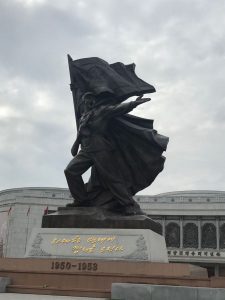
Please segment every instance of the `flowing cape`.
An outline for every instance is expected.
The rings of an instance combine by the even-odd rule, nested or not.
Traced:
[[[134,195],[141,190],[149,186],[155,179],[159,173],[163,170],[164,166],[165,158],[162,154],[166,149],[169,140],[168,137],[158,134],[156,130],[153,129],[153,120],[145,119],[128,114],[121,117],[113,119],[109,125],[110,135],[111,138],[116,145],[116,160],[111,163],[117,164],[124,182],[124,184],[132,195]],[[94,198],[102,192],[102,186],[104,186],[104,180],[98,172],[95,166],[93,166],[91,176],[87,185],[87,189],[91,195],[92,194],[91,198]]]

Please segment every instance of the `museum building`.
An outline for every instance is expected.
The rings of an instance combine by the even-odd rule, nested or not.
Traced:
[[[150,196],[136,196],[136,199],[145,213],[161,225],[161,231],[166,240],[169,261],[174,262],[190,263],[202,266],[207,268],[210,275],[225,276],[225,191],[181,191],[179,192],[171,192]],[[68,203],[73,201],[68,189],[58,188],[19,188],[0,191],[0,251],[2,256],[7,257],[23,257],[25,253],[30,234],[33,228],[40,228],[43,215],[57,210],[58,206],[64,206]]]

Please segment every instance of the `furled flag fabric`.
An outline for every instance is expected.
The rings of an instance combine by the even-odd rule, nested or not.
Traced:
[[[48,213],[48,206],[47,206],[44,211],[44,215],[47,215]]]
[[[27,211],[27,217],[30,213],[30,205]]]
[[[8,215],[10,215],[12,208],[12,207],[11,205],[8,211]]]

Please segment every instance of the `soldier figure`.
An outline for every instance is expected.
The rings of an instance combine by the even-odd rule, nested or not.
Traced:
[[[140,95],[135,101],[114,105],[104,105],[96,106],[95,96],[91,93],[88,92],[83,95],[80,107],[81,117],[77,137],[71,151],[74,157],[65,170],[65,174],[70,191],[74,199],[74,203],[68,205],[71,206],[88,206],[90,203],[85,185],[83,181],[82,176],[90,167],[94,165],[104,181],[104,186],[109,189],[112,194],[123,208],[124,214],[138,214],[142,213],[139,206],[134,200],[130,192],[126,189],[126,185],[122,176],[116,160],[116,147],[108,134],[108,125],[112,118],[118,117],[128,113],[138,106],[150,100],[150,98],[143,98]],[[77,155],[79,144],[81,145],[81,149]]]
[[[97,57],[91,57],[74,60],[68,55],[68,60],[70,73],[76,121],[78,130],[77,138],[72,148],[72,153],[74,157],[65,170],[65,174],[71,194],[74,199],[74,203],[67,205],[73,207],[83,207],[87,206],[102,207],[114,213],[127,215],[144,214],[133,198],[135,194],[149,186],[163,169],[165,158],[162,154],[167,149],[168,138],[157,133],[153,126],[153,120],[142,118],[128,114],[137,106],[151,100],[147,98],[142,98],[144,94],[155,93],[155,87],[139,78],[135,72],[135,64],[126,65],[120,62],[110,64]],[[91,167],[91,176],[85,185],[81,176]],[[125,102],[129,97],[138,96],[135,101]],[[81,145],[81,151],[77,151]]]

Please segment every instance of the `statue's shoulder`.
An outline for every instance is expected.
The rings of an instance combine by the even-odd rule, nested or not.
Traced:
[[[103,118],[107,117],[113,112],[114,108],[114,106],[110,105],[100,105],[102,106],[98,106],[95,111],[94,114],[95,118]]]
[[[106,111],[108,106],[106,105],[102,105],[98,106],[95,110],[95,114],[101,114],[105,111]]]

